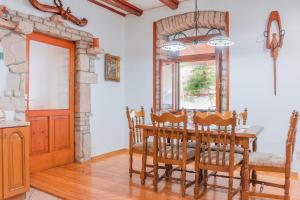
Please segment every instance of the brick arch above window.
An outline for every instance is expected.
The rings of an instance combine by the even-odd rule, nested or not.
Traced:
[[[173,35],[179,32],[183,32],[194,28],[194,12],[189,12],[187,13],[181,14],[167,17],[154,22],[153,27],[153,107],[155,110],[159,109],[160,100],[161,96],[160,91],[160,79],[161,81],[159,63],[161,59],[166,59],[167,57],[166,51],[161,49],[162,45],[168,40],[168,36]],[[199,28],[206,28],[210,29],[215,28],[222,30],[229,36],[229,12],[215,11],[198,11],[199,20],[198,25]],[[221,50],[222,58],[220,63],[221,67],[221,78],[220,105],[219,110],[229,110],[229,48]]]

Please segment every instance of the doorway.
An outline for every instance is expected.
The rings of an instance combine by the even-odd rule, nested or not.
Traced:
[[[74,84],[75,46],[73,42],[68,41],[52,37],[39,33],[34,33],[27,36],[27,50],[28,72],[26,88],[26,102],[27,104],[26,117],[30,124],[30,167],[31,173],[74,162]]]

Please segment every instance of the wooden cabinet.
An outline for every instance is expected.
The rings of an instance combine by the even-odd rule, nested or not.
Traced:
[[[15,127],[11,128],[4,128],[0,129],[1,131],[0,154],[0,190],[0,199],[8,199],[13,198],[17,196],[21,196],[29,190],[29,131],[28,127]]]

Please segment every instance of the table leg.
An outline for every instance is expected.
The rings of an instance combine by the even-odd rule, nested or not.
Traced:
[[[243,169],[242,175],[243,173],[242,179],[243,179],[242,183],[242,187],[241,198],[243,200],[248,200],[249,198],[249,147],[244,147],[243,162],[242,171]]]
[[[146,175],[146,171],[147,157],[148,147],[147,143],[148,145],[147,139],[148,141],[148,137],[147,136],[143,134],[143,147],[142,162],[142,167],[140,177],[142,186],[143,185],[145,184]]]
[[[254,180],[252,183],[253,188],[256,189],[256,182],[255,182],[257,179],[257,172],[254,170],[252,170],[251,179]],[[253,152],[257,152],[257,138],[253,141],[252,146],[252,148]]]

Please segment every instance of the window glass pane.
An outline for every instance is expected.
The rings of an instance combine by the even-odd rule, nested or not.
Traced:
[[[30,41],[30,60],[29,67],[30,65],[29,80],[29,108],[34,110],[41,109],[69,109],[69,72],[70,50],[65,48],[55,46],[48,44],[35,41]]]
[[[196,109],[205,110],[210,109],[214,110],[216,107],[216,65],[215,61],[202,61],[200,62],[181,62],[180,65],[180,107],[183,107],[187,109]]]
[[[173,108],[173,64],[163,64],[161,67],[161,102],[162,110],[171,109]]]

